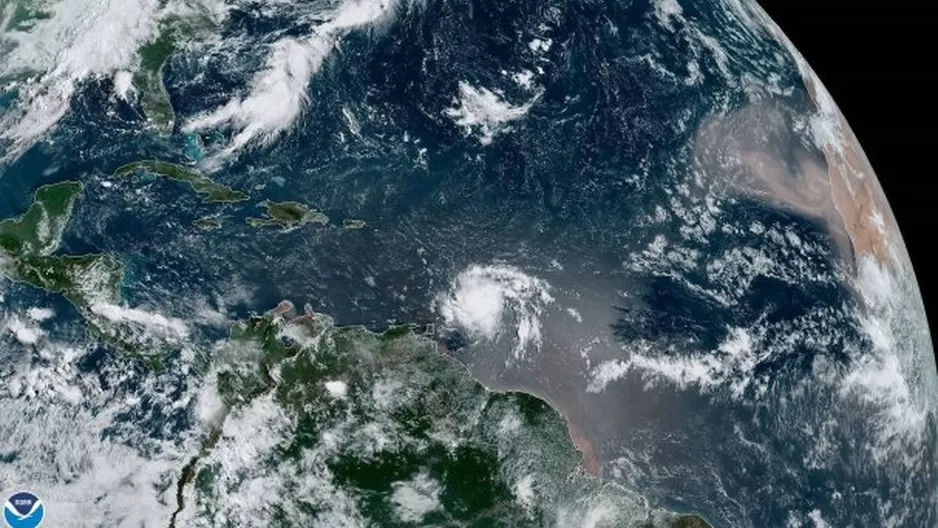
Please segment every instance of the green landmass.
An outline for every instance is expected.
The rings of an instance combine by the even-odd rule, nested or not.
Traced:
[[[710,524],[705,521],[702,517],[694,514],[675,514],[668,512],[659,512],[656,521],[649,521],[641,525],[639,528],[712,528]]]
[[[17,44],[13,41],[9,39],[5,39],[0,35],[0,56],[7,56],[13,52],[16,48]],[[7,84],[14,80],[13,76],[0,76],[0,89],[7,90],[8,88]]]
[[[28,33],[40,22],[52,18],[48,3],[38,2],[31,0],[0,0],[0,59],[13,53],[19,44],[18,40],[9,36],[19,33]],[[15,83],[26,82],[38,72],[26,66],[0,75],[0,110],[9,104],[10,99],[2,96],[2,92],[11,88]]]
[[[361,229],[365,227],[367,223],[363,220],[357,219],[343,219],[343,228],[350,229]]]
[[[121,286],[124,275],[123,265],[115,256],[106,253],[72,254],[57,254],[64,229],[70,219],[75,201],[83,190],[82,183],[71,181],[41,186],[35,193],[30,207],[19,217],[0,221],[0,275],[54,293],[60,294],[73,305],[85,321],[89,332],[93,337],[121,351],[134,355],[144,354],[133,331],[112,323],[102,309],[121,309]]]
[[[0,248],[6,261],[0,268],[0,273],[4,273],[11,279],[27,283],[52,292],[61,294],[81,312],[89,314],[94,303],[115,303],[119,301],[123,269],[119,261],[109,254],[53,255],[58,250],[63,231],[70,218],[74,203],[83,188],[79,182],[68,181],[60,183],[42,186],[35,192],[32,204],[21,217],[0,221]]]
[[[115,170],[114,177],[125,177],[139,171],[167,178],[173,180],[188,183],[195,192],[204,196],[203,203],[231,203],[245,201],[249,198],[246,193],[216,182],[196,171],[183,166],[163,161],[153,160],[141,160],[124,165]]]
[[[214,215],[210,216],[201,217],[196,219],[191,223],[197,228],[205,230],[216,230],[221,228],[222,224],[220,218],[217,216]]]
[[[276,202],[265,200],[258,205],[267,209],[264,217],[252,217],[247,219],[247,223],[255,227],[277,227],[285,230],[312,223],[323,225],[328,224],[329,218],[324,214],[301,203],[292,201]]]
[[[48,4],[37,3],[31,0],[0,0],[0,59],[14,52],[18,45],[18,40],[9,36],[31,31],[37,23],[52,17],[51,13],[43,8],[49,8]],[[0,74],[0,109],[9,104],[9,100],[3,97],[3,91],[9,89],[16,81],[25,81],[37,73],[37,72],[26,67]]]
[[[86,312],[96,303],[105,303],[116,304],[120,299],[120,287],[123,276],[122,264],[110,254],[85,254],[41,257],[23,257],[15,259],[12,268],[12,278],[49,291],[61,294],[81,311]]]
[[[196,2],[186,6],[190,11],[184,15],[171,15],[161,22],[157,36],[152,40],[142,44],[138,50],[140,62],[133,76],[133,83],[140,93],[140,102],[143,113],[160,134],[168,134],[172,132],[175,121],[175,115],[171,100],[163,82],[163,71],[166,63],[182,44],[196,35],[214,27],[215,23],[207,11],[192,11],[200,8]]]
[[[6,23],[4,27],[0,28],[5,32],[27,32],[33,28],[37,22],[51,18],[52,14],[48,11],[41,10],[42,4],[34,6],[34,2],[24,1],[12,1],[5,9],[0,9],[0,20]]]
[[[133,83],[140,93],[140,104],[144,114],[159,132],[165,134],[171,133],[175,122],[175,115],[169,95],[163,82],[163,68],[166,62],[176,49],[176,40],[172,32],[162,32],[156,40],[143,44],[138,51],[140,58],[140,64],[133,77]]]
[[[487,390],[460,364],[440,352],[432,332],[417,325],[398,325],[378,334],[360,326],[336,326],[328,316],[284,302],[272,310],[233,325],[228,338],[205,355],[208,387],[214,387],[219,406],[197,451],[182,464],[175,482],[176,509],[169,526],[175,527],[180,514],[238,527],[239,507],[271,484],[281,491],[263,499],[264,511],[251,513],[270,526],[333,526],[350,517],[375,526],[578,526],[597,515],[602,519],[596,526],[626,526],[638,528],[710,528],[701,517],[648,509],[643,497],[619,485],[586,474],[562,416],[542,400],[524,393],[498,393]],[[58,255],[61,237],[83,186],[75,181],[39,187],[29,208],[19,217],[0,221],[0,272],[12,279],[61,294],[78,309],[93,336],[119,350],[147,358],[139,342],[100,313],[100,306],[119,306],[123,268],[119,260],[109,254]],[[173,481],[160,487],[168,493]]]
[[[187,463],[177,482],[177,509],[171,527],[183,511],[188,519],[234,519],[251,514],[239,510],[242,495],[249,498],[260,482],[272,482],[291,493],[271,493],[264,502],[265,525],[283,527],[348,525],[488,527],[582,526],[593,515],[602,519],[595,526],[699,528],[686,519],[659,511],[647,511],[647,520],[634,518],[646,508],[641,496],[620,486],[586,474],[562,416],[541,399],[522,393],[498,393],[487,390],[460,364],[439,352],[434,338],[421,327],[401,324],[379,334],[357,326],[335,326],[329,317],[282,302],[276,309],[234,325],[229,338],[214,354],[218,365],[214,384],[224,409],[197,456]],[[414,514],[403,499],[415,497],[425,506]],[[250,452],[250,462],[232,462],[231,453]]]
[[[711,526],[702,518],[696,515],[683,515],[675,518],[671,523],[671,528],[711,528]]]
[[[22,217],[0,221],[0,247],[9,255],[18,258],[48,256],[57,250],[62,233],[69,218],[76,198],[82,191],[82,185],[78,182],[67,181],[62,183],[43,186],[36,191],[31,205]]]

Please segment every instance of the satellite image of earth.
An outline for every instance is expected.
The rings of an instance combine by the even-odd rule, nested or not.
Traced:
[[[938,525],[938,372],[918,285],[894,216],[861,146],[818,77],[754,0],[4,0],[0,13],[0,501],[23,489],[42,497],[48,527],[555,527],[560,528],[921,527]]]

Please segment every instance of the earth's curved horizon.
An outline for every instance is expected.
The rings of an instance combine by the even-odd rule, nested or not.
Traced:
[[[915,272],[890,204],[858,140],[816,73],[757,2],[741,0],[511,1],[318,0],[266,3],[249,0],[16,0],[0,11],[0,411],[0,499],[22,488],[41,495],[49,523],[64,526],[391,526],[724,527],[931,526],[938,523],[938,370]]]

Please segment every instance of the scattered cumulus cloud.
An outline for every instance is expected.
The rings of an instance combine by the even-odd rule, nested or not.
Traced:
[[[520,106],[515,106],[504,100],[502,96],[486,88],[477,88],[466,82],[459,82],[459,97],[455,101],[455,106],[444,110],[444,114],[453,119],[454,123],[463,128],[468,135],[478,131],[480,144],[489,145],[496,135],[509,129],[508,124],[521,119],[525,117],[530,109],[539,97],[538,95]],[[531,82],[529,78],[521,78],[519,82]]]

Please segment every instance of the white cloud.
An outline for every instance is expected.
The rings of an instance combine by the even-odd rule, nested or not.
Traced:
[[[547,38],[545,39],[535,38],[530,41],[528,45],[531,50],[537,52],[547,52],[551,48],[553,43],[551,39]]]
[[[461,328],[477,339],[495,340],[505,333],[509,323],[515,340],[514,357],[521,360],[530,346],[539,347],[541,343],[541,320],[545,307],[554,301],[549,284],[542,280],[528,275],[513,267],[501,265],[491,265],[487,266],[473,265],[458,275],[451,285],[450,291],[437,297],[436,305],[447,324]]]
[[[661,25],[668,29],[673,29],[672,19],[678,18],[683,22],[683,10],[679,3],[675,0],[657,0],[654,4],[654,12]]]
[[[311,35],[301,38],[284,38],[274,43],[265,68],[255,76],[249,92],[245,97],[233,99],[220,108],[189,120],[182,128],[187,132],[222,126],[230,127],[238,131],[227,147],[220,153],[221,157],[229,156],[254,141],[269,142],[288,129],[301,113],[308,100],[307,87],[312,77],[330,55],[342,36],[353,29],[382,22],[393,15],[397,2],[390,0],[348,0],[335,10],[321,15],[324,22],[314,28]]]
[[[412,523],[420,523],[426,515],[441,508],[439,497],[441,489],[440,485],[425,473],[419,473],[412,481],[394,483],[391,500],[395,507],[395,513],[403,522]]]
[[[45,333],[42,329],[28,324],[27,322],[16,316],[11,316],[5,321],[4,325],[5,329],[9,332],[21,343],[27,345],[35,345],[44,337]]]
[[[31,307],[27,311],[27,315],[30,319],[34,321],[41,322],[50,319],[54,317],[55,313],[52,309],[48,308]]]
[[[480,142],[484,145],[490,144],[496,134],[507,130],[507,124],[520,119],[524,117],[539,97],[539,94],[521,106],[514,106],[503,100],[500,96],[485,88],[476,88],[465,82],[459,82],[460,97],[455,101],[457,106],[443,110],[444,114],[454,119],[455,123],[465,129],[468,135],[477,130],[481,133]]]
[[[518,480],[514,485],[512,489],[517,502],[522,505],[525,509],[530,511],[534,506],[536,502],[535,481],[533,474],[527,474]]]
[[[222,516],[230,522],[247,526],[269,515],[271,506],[276,503],[289,523],[300,525],[353,527],[366,525],[354,498],[341,486],[336,485],[326,461],[339,450],[348,449],[348,422],[339,423],[321,432],[317,442],[311,449],[303,449],[298,459],[280,457],[277,450],[291,442],[294,424],[290,415],[269,394],[254,400],[247,406],[231,413],[226,420],[218,444],[200,463],[214,468],[218,475],[211,489],[199,491],[191,487],[186,492],[186,507],[179,517],[179,526],[213,526],[216,519]],[[302,497],[305,504],[315,505],[317,512],[313,519],[290,498]],[[206,503],[211,503],[210,511],[203,508]]]
[[[328,393],[334,398],[339,399],[343,399],[347,396],[348,388],[346,383],[342,381],[326,381],[324,385]]]
[[[174,506],[171,489],[161,494],[160,485],[172,480],[189,456],[188,431],[176,431],[172,442],[157,439],[124,414],[145,394],[153,408],[169,410],[187,395],[178,392],[178,372],[141,379],[132,398],[120,389],[136,375],[133,369],[106,359],[97,372],[85,374],[75,365],[89,349],[48,343],[38,353],[42,361],[23,361],[11,376],[1,373],[0,398],[0,414],[7,417],[0,425],[0,453],[18,453],[0,466],[0,489],[25,488],[34,491],[53,507],[47,510],[47,523],[56,526],[78,526],[75,519],[87,519],[94,524],[118,527],[166,526]],[[88,504],[95,504],[93,515],[89,517]],[[102,376],[108,379],[107,389],[100,384]],[[166,426],[156,425],[157,432]]]
[[[133,74],[131,72],[124,70],[120,70],[114,74],[113,81],[115,94],[123,100],[129,100],[129,96],[135,92],[135,88],[132,83]]]
[[[601,363],[591,370],[591,380],[586,391],[595,393],[602,392],[611,383],[625,377],[631,368],[631,362],[623,360],[609,360]]]
[[[141,309],[125,307],[109,303],[96,303],[91,306],[92,312],[114,323],[132,323],[158,335],[180,338],[188,337],[189,331],[185,323],[181,319],[167,317],[161,314],[149,312]]]
[[[562,508],[559,513],[557,527],[584,528],[589,528],[608,527],[615,526],[615,521],[620,520],[619,518],[622,512],[612,503],[600,500],[596,500],[592,504],[588,504],[585,508]]]
[[[96,76],[110,76],[113,72],[133,66],[137,61],[137,51],[140,45],[156,33],[159,4],[158,0],[80,0],[57,2],[51,6],[49,19],[39,21],[30,31],[4,33],[3,37],[16,43],[14,50],[0,62],[0,76],[32,74],[30,78],[19,85],[16,110],[0,116],[0,139],[11,142],[2,158],[8,160],[17,156],[37,139],[54,127],[68,109],[70,100],[81,82]]]
[[[808,516],[814,524],[815,528],[830,528],[830,526],[823,518],[820,511],[817,509],[813,509]]]
[[[651,343],[634,343],[627,358],[602,362],[591,370],[591,378],[587,392],[601,392],[612,382],[623,378],[633,369],[643,374],[668,381],[683,389],[693,386],[706,390],[719,386],[727,386],[735,397],[740,397],[752,381],[752,374],[761,356],[753,347],[753,338],[748,330],[736,327],[727,328],[726,336],[715,350],[707,352],[692,351],[686,355],[674,356],[656,354]]]

